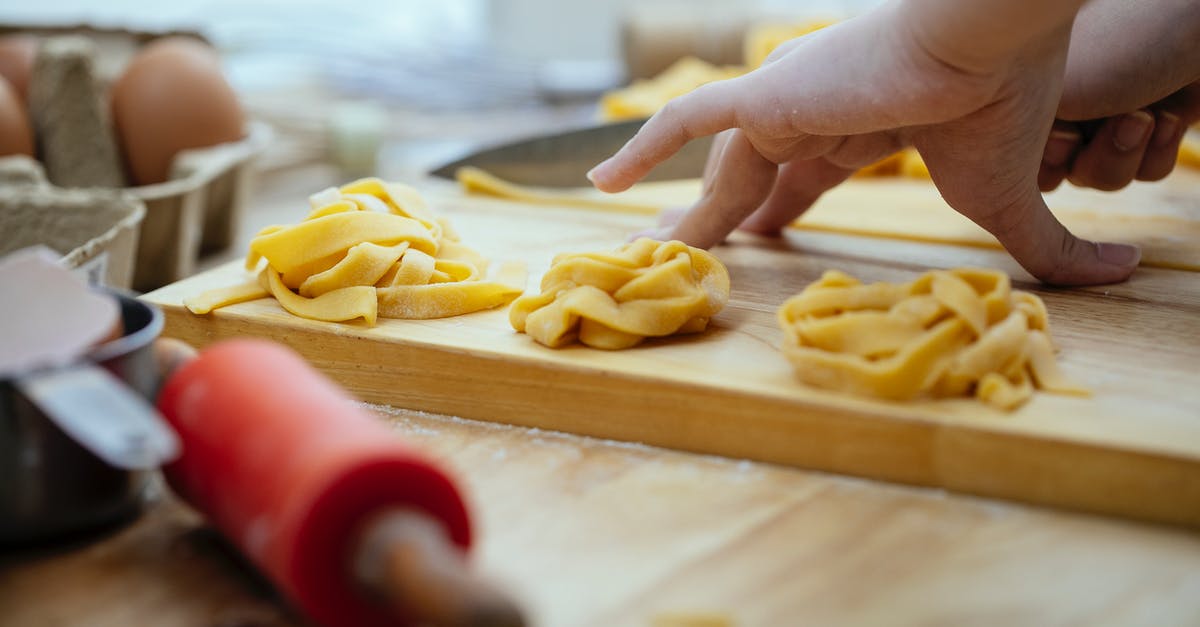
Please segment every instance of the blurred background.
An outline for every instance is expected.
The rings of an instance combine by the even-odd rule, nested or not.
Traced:
[[[265,172],[328,155],[338,141],[364,142],[363,135],[379,134],[374,171],[383,175],[402,176],[474,146],[553,129],[586,124],[595,119],[596,96],[637,76],[650,76],[686,53],[717,63],[740,63],[744,28],[757,20],[837,19],[869,7],[871,0],[829,0],[806,2],[778,0],[606,1],[562,0],[361,0],[341,4],[314,0],[177,0],[167,3],[148,0],[54,0],[50,2],[6,3],[0,10],[0,22],[8,26],[89,24],[94,27],[152,31],[191,30],[201,33],[221,50],[225,72],[251,117],[270,123],[278,141],[259,163]]]
[[[863,11],[880,0],[361,0],[339,3],[317,0],[43,0],[0,3],[0,72],[17,90],[0,99],[0,122],[19,118],[21,83],[40,85],[41,100],[24,102],[30,122],[12,122],[30,138],[11,151],[28,153],[47,166],[48,181],[59,187],[125,188],[147,204],[132,283],[139,290],[153,289],[238,256],[263,226],[294,221],[310,193],[368,175],[431,187],[452,184],[426,176],[431,170],[481,149],[519,139],[648,116],[672,98],[707,82],[732,77],[756,68],[776,44]],[[64,74],[72,64],[68,34],[83,35],[96,84],[85,88],[81,75]],[[179,33],[203,38],[216,48],[216,56],[167,39],[169,52],[152,52],[155,39]],[[184,220],[183,208],[202,203],[207,208]],[[78,165],[79,172],[53,165],[60,161]],[[176,186],[154,187],[170,175]]]

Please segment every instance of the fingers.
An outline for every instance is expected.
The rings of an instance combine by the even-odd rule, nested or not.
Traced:
[[[1169,175],[1176,163],[1179,147],[1186,132],[1186,125],[1178,114],[1165,110],[1158,110],[1152,114],[1141,111],[1104,120],[1091,140],[1085,144],[1077,124],[1056,120],[1046,144],[1038,177],[1039,188],[1044,192],[1053,191],[1067,178],[1076,185],[1109,191],[1123,188],[1134,180],[1157,181]],[[1148,133],[1146,126],[1147,119],[1150,123]]]
[[[1136,175],[1137,180],[1148,181],[1161,180],[1171,173],[1178,157],[1179,148],[1187,128],[1178,116],[1168,111],[1157,111],[1155,117],[1155,126],[1141,164]]]
[[[823,158],[789,162],[780,167],[774,186],[765,202],[739,226],[743,230],[764,235],[777,235],[788,225],[807,210],[825,192],[846,180],[856,169],[836,165]]]
[[[628,241],[631,242],[643,237],[664,241],[669,240],[676,224],[688,213],[689,207],[671,207],[661,211],[658,216],[654,227],[638,231],[629,236]]]
[[[737,226],[766,200],[776,179],[778,166],[758,153],[740,130],[736,131],[725,144],[708,190],[691,210],[667,233],[663,233],[659,239],[678,239],[692,246],[707,248],[719,243]]]
[[[1139,110],[1131,113],[1109,118],[1100,127],[1096,134],[1078,154],[1067,178],[1075,185],[1107,191],[1117,190],[1129,184],[1137,175],[1154,132],[1155,118],[1150,112]]]
[[[673,155],[692,139],[714,134],[737,126],[735,111],[738,95],[743,78],[710,83],[671,101],[647,121],[633,138],[614,155],[591,170],[587,176],[598,189],[607,192],[617,192],[627,189],[647,174],[657,165]]]
[[[1076,155],[1083,141],[1082,135],[1075,124],[1056,120],[1046,143],[1038,176],[1038,184],[1041,191],[1048,192],[1057,188],[1067,177]]]
[[[998,108],[949,125],[920,137],[916,143],[928,163],[940,192],[952,207],[991,233],[1030,274],[1044,282],[1056,285],[1089,285],[1119,282],[1129,277],[1140,259],[1140,252],[1136,247],[1119,244],[1090,242],[1074,236],[1050,212],[1039,190],[1036,178],[1042,144],[1031,137],[1024,143],[1016,143],[994,131],[1005,117],[1003,109]]]
[[[1025,196],[1021,202],[978,222],[993,233],[1016,260],[1032,275],[1047,284],[1069,286],[1105,284],[1119,282],[1128,278],[1136,268],[1140,259],[1140,251],[1137,247],[1118,243],[1094,242],[1078,238],[1065,228],[1049,210],[1039,192]]]
[[[1128,278],[1136,268],[1140,259],[1140,251],[1137,247],[1118,243],[1099,243],[1078,238],[1067,230],[1050,211],[1035,186],[1016,188],[1008,195],[1001,189],[989,189],[989,180],[965,170],[954,173],[965,187],[976,191],[972,195],[954,199],[953,206],[995,236],[1005,248],[1031,275],[1048,284],[1066,286],[1093,285],[1119,282]]]
[[[736,132],[733,130],[727,130],[716,135],[713,139],[703,173],[703,193],[707,193],[715,176],[716,170],[720,160],[720,156],[724,149],[730,138]]]

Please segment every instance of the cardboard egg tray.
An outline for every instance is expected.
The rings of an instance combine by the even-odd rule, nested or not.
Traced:
[[[271,131],[264,123],[249,122],[243,140],[180,153],[173,162],[169,181],[157,184],[118,189],[145,206],[134,253],[131,278],[116,277],[115,287],[130,287],[139,291],[148,291],[192,275],[201,253],[226,248],[233,242],[244,204],[250,193],[254,175],[253,162],[270,141]],[[96,75],[101,83],[109,84],[139,46],[157,37],[169,34],[199,35],[192,33],[155,33],[117,29],[102,29],[89,26],[41,26],[0,24],[0,34],[22,32],[40,36],[51,36],[68,34],[83,35],[93,40],[97,52]],[[30,194],[48,196],[63,190],[42,182]],[[42,202],[39,206],[52,207],[54,202]]]
[[[132,287],[140,291],[147,291],[193,275],[199,256],[204,252],[224,249],[234,241],[238,224],[253,182],[253,160],[269,141],[271,133],[264,123],[251,123],[245,138],[240,141],[181,153],[174,161],[170,180],[159,184],[126,188],[129,193],[146,204],[146,217],[142,223]]]
[[[0,240],[0,256],[34,245],[44,245],[58,252],[64,266],[75,271],[92,284],[128,289],[132,284],[140,231],[146,212],[144,203],[126,191],[95,189],[65,189],[48,186],[38,163],[24,156],[0,157],[0,232],[6,234]]]

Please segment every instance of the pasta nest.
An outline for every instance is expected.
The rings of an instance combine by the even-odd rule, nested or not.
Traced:
[[[919,397],[953,397],[974,395],[982,401],[1005,410],[1018,407],[1031,397],[1035,384],[1044,390],[1085,396],[1088,391],[1068,381],[1057,368],[1044,302],[1032,293],[1011,289],[1009,278],[1004,272],[980,269],[931,271],[906,284],[877,283],[866,285],[840,271],[830,271],[781,306],[777,316],[785,335],[783,350],[801,381],[820,387],[897,400]]]
[[[503,305],[522,293],[527,276],[521,264],[505,264],[491,281],[485,278],[489,261],[462,243],[447,221],[434,215],[414,188],[370,178],[322,191],[310,197],[311,213],[297,225],[266,227],[251,242],[245,268],[258,273],[257,282],[208,292],[184,302],[193,313],[206,313],[221,306],[270,295],[286,310],[300,317],[327,321],[343,321],[361,318],[373,326],[378,316],[411,319],[448,317]]]
[[[548,347],[559,347],[577,340],[594,348],[617,349],[632,347],[647,338],[704,331],[710,319],[727,304],[730,288],[729,274],[723,264],[712,254],[677,241],[662,242],[641,238],[610,253],[561,254],[555,258],[550,269],[542,278],[540,294],[527,294],[513,302],[509,312],[511,325]]]

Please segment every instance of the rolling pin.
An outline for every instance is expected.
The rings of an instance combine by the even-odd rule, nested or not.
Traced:
[[[161,372],[169,373],[158,398],[158,408],[179,434],[183,453],[164,470],[168,483],[278,586],[309,618],[327,627],[426,624],[449,626],[523,626],[521,614],[509,600],[470,573],[464,557],[472,542],[469,515],[451,478],[398,440],[385,426],[351,402],[350,397],[288,349],[262,340],[233,340],[211,346],[196,356],[183,343],[158,345]]]

